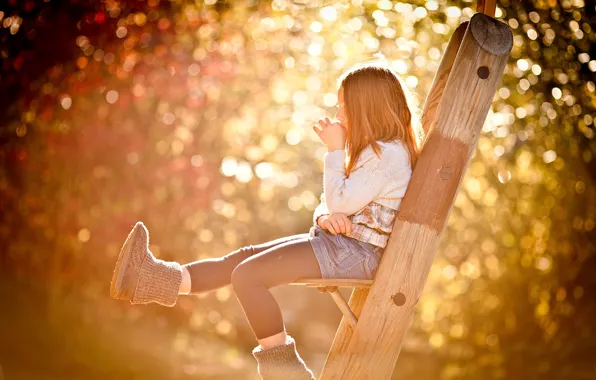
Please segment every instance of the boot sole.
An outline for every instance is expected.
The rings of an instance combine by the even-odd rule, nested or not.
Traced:
[[[117,299],[132,300],[138,279],[138,274],[134,271],[130,271],[127,273],[129,262],[132,256],[132,251],[139,236],[139,227],[135,226],[135,227],[125,242],[121,250],[113,273],[110,290],[110,294],[112,298]]]

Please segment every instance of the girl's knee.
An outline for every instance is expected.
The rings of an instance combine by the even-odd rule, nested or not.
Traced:
[[[234,288],[237,289],[247,285],[253,281],[253,273],[250,269],[248,265],[241,263],[236,266],[233,270],[231,274],[231,283]]]

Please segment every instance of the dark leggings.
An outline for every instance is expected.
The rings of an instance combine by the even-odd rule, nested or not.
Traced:
[[[195,294],[210,291],[231,284],[255,335],[257,339],[262,339],[285,331],[281,310],[269,289],[276,286],[288,284],[300,278],[322,278],[318,262],[308,238],[309,234],[305,233],[281,238],[258,245],[248,245],[222,257],[201,260],[183,265],[188,269],[191,279],[191,293]]]

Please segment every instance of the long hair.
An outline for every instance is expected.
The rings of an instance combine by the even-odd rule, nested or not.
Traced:
[[[362,151],[368,144],[379,157],[381,149],[377,141],[389,142],[398,139],[408,148],[411,166],[413,170],[419,157],[421,143],[424,138],[421,123],[420,110],[414,106],[414,95],[403,83],[402,79],[394,70],[379,62],[370,62],[357,65],[342,74],[338,79],[339,87],[343,87],[344,105],[348,124],[346,143],[347,154],[346,175],[348,176],[354,167]]]

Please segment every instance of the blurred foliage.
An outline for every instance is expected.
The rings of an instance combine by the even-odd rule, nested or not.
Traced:
[[[118,250],[133,223],[142,219],[151,231],[151,249],[159,258],[184,262],[223,255],[242,246],[307,231],[322,185],[323,147],[310,127],[315,119],[335,113],[337,76],[352,64],[373,58],[387,61],[424,100],[452,31],[475,13],[473,1],[282,1],[265,2],[89,0],[53,1],[11,0],[0,8],[0,117],[0,230],[3,313],[0,361],[8,378],[252,378],[257,369],[249,350],[256,344],[230,287],[196,297],[181,297],[176,308],[135,307],[108,299],[108,287]],[[595,8],[579,0],[506,1],[499,1],[496,17],[510,26],[514,36],[514,48],[457,199],[395,373],[396,378],[416,374],[419,379],[595,378],[596,329],[591,322],[596,314],[594,225],[596,221],[595,166],[596,71]],[[306,289],[275,289],[290,333],[296,336],[303,356],[319,374],[341,315],[329,298]],[[150,359],[154,367],[138,364]],[[32,353],[40,359],[30,365]]]

